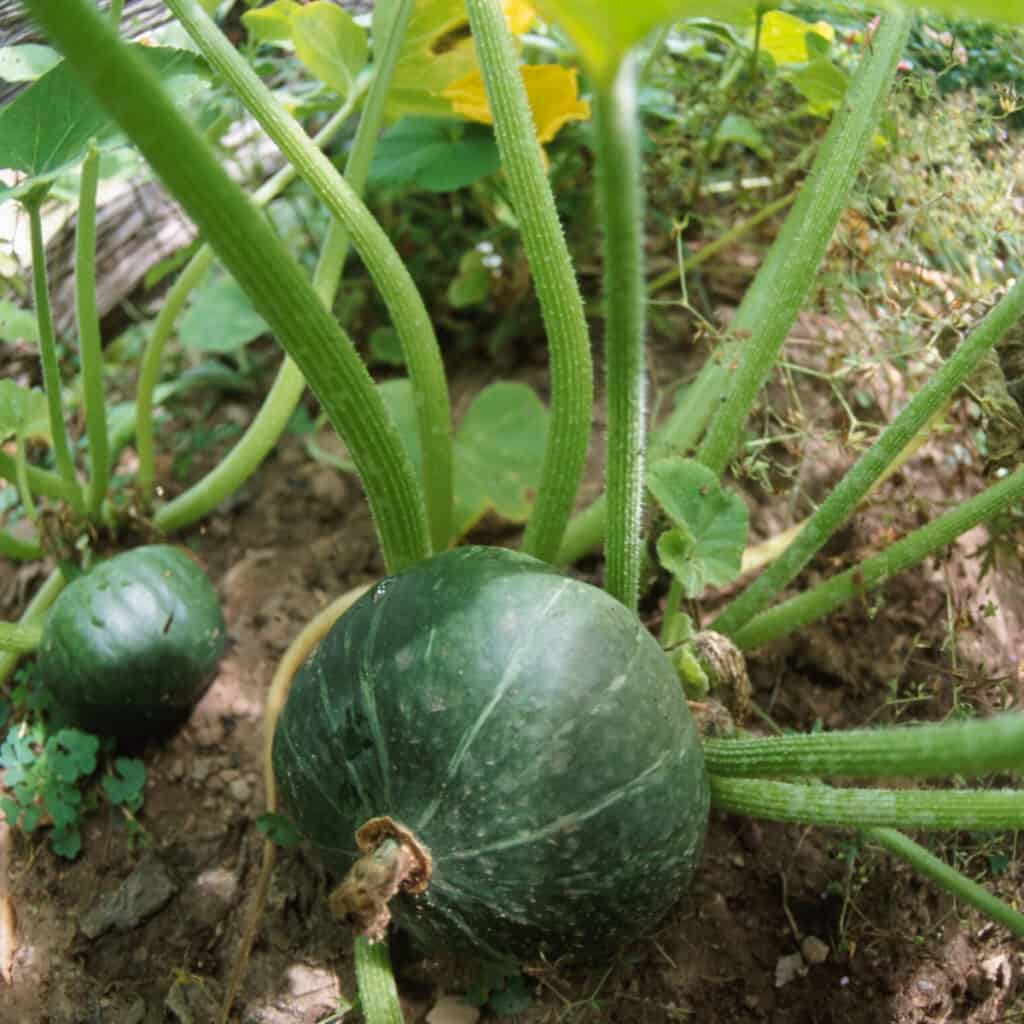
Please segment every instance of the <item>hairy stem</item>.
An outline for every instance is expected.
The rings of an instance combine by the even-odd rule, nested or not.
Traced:
[[[645,294],[643,271],[643,214],[635,58],[626,57],[610,84],[598,87],[593,100],[599,207],[603,231],[606,379],[608,414],[606,470],[607,479],[606,590],[633,611],[636,607],[642,554],[641,537],[646,421],[646,369],[644,360]]]
[[[75,279],[76,318],[81,364],[86,433],[88,440],[89,478],[87,514],[94,523],[99,521],[107,491],[109,476],[108,440],[103,375],[103,358],[99,316],[96,300],[95,230],[99,159],[98,149],[92,145],[82,166],[76,228]]]
[[[711,362],[726,366],[741,354],[738,370],[729,375],[726,397],[717,410],[698,453],[699,460],[720,474],[732,457],[738,439],[761,386],[775,364],[782,345],[810,289],[881,115],[912,23],[911,13],[894,9],[884,15],[836,113],[794,207],[743,300],[729,331],[737,341],[722,347]]]
[[[839,788],[818,784],[805,785],[754,779],[727,778],[712,774],[710,780],[712,805],[720,810],[752,817],[814,825],[862,828],[876,826],[931,830],[959,830],[980,831],[1024,828],[1024,790],[903,790]]]
[[[302,371],[350,451],[359,470],[389,568],[394,572],[423,558],[431,550],[423,500],[412,465],[374,384],[349,338],[323,307],[304,274],[263,217],[224,172],[206,141],[185,121],[150,70],[119,40],[86,0],[26,0],[26,6],[61,50],[86,87],[118,122],[184,207]]]
[[[522,546],[526,552],[547,561],[554,561],[573,507],[584,466],[592,416],[593,384],[588,332],[579,289],[547,177],[512,39],[498,0],[469,0],[467,6],[509,193],[514,206],[547,333],[550,356],[551,416],[537,497],[526,528]]]
[[[1024,713],[1017,712],[978,721],[731,740],[708,739],[705,743],[705,760],[709,771],[720,776],[743,777],[768,776],[842,776],[854,778],[979,776],[986,773],[1020,769],[1024,744]]]
[[[823,501],[785,552],[714,620],[710,628],[730,636],[767,606],[777,593],[794,579],[841,525],[848,520],[862,499],[915,439],[923,427],[938,413],[981,360],[1024,313],[1024,279],[1020,279],[914,397]]]
[[[1024,496],[1024,465],[1004,479],[856,566],[793,598],[757,615],[731,636],[741,649],[752,649],[774,640],[826,615],[843,604],[863,594],[951,543],[968,530],[988,520]]]
[[[18,624],[23,629],[41,629],[44,623],[49,609],[65,585],[65,579],[60,569],[55,569],[39,589],[23,613]],[[19,651],[0,652],[0,685],[6,682],[16,666],[21,655]]]

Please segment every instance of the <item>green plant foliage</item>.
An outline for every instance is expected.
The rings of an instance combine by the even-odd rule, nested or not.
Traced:
[[[448,192],[465,187],[495,172],[501,163],[491,128],[456,120],[433,117],[404,117],[383,136],[378,144],[369,175],[369,184],[377,186],[387,185],[412,186],[434,192]]]
[[[748,511],[741,497],[724,489],[712,471],[696,462],[675,455],[654,462],[648,470],[647,486],[672,524],[657,540],[657,550],[660,563],[679,580],[687,597],[696,599],[709,584],[721,586],[739,575],[747,533]]]
[[[461,256],[459,264],[459,271],[456,277],[452,279],[447,290],[448,301],[456,310],[481,305],[491,293],[492,274],[483,262],[483,255],[476,247]]]
[[[60,55],[50,47],[32,43],[0,47],[0,80],[12,83],[34,81],[55,66],[61,59]]]
[[[179,328],[179,338],[186,347],[198,351],[225,353],[235,351],[270,330],[266,323],[253,307],[251,301],[233,279],[223,275],[197,290]]]
[[[0,299],[0,342],[12,342],[23,339],[34,342],[38,340],[38,330],[35,316],[29,311],[18,306],[6,299]]]
[[[21,196],[50,183],[62,172],[79,163],[85,157],[89,144],[94,140],[101,149],[123,145],[123,140],[112,121],[81,83],[69,66],[62,62],[39,78],[0,111],[0,168],[24,171],[25,179],[15,186],[0,186],[0,201]],[[138,46],[136,50],[164,83],[179,105],[186,106],[203,83],[207,68],[201,58],[190,52],[176,49]]]
[[[318,1],[298,8],[292,15],[290,21],[291,35],[298,58],[319,79],[344,98],[351,92],[357,73],[365,66],[368,54],[368,43],[366,34],[352,19],[348,13],[326,0]]]
[[[511,963],[501,963],[481,962],[478,967],[472,983],[465,993],[464,1000],[468,1004],[484,1008],[499,1017],[510,1016],[527,1010],[533,1001],[533,995],[518,965]]]
[[[102,781],[103,790],[112,804],[123,807],[132,812],[139,811],[143,802],[146,773],[144,764],[138,759],[123,757],[115,758],[112,772],[104,777]]]
[[[299,4],[291,0],[275,0],[268,5],[247,11],[242,16],[242,21],[254,40],[265,43],[284,43],[291,41],[291,18],[294,13],[301,9]]]
[[[276,845],[286,848],[296,846],[301,840],[301,836],[292,820],[286,816],[276,813],[267,812],[259,816],[255,822],[257,829]]]
[[[25,439],[49,440],[51,434],[45,393],[38,389],[30,389],[22,387],[10,380],[2,380],[0,384],[0,442],[19,435]]]

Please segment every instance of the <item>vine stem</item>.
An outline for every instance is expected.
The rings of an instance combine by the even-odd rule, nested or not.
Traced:
[[[42,629],[38,626],[29,626],[4,622],[0,622],[0,651],[12,652],[20,654],[31,653],[39,647],[42,636]]]
[[[703,746],[708,771],[723,777],[792,776],[842,776],[854,778],[977,776],[993,772],[1019,769],[1024,748],[1024,713],[1014,712],[979,721],[756,738],[708,739]]]
[[[894,575],[918,563],[951,543],[968,530],[988,520],[1024,496],[1024,465],[1004,479],[857,565],[813,588],[759,614],[734,633],[731,638],[742,649],[752,649],[768,643],[826,615],[846,602],[881,584]]]
[[[646,421],[646,368],[644,362],[645,287],[643,273],[643,214],[635,55],[626,56],[609,85],[597,84],[594,100],[595,145],[597,160],[597,189],[601,222],[604,230],[604,282],[607,425],[606,487],[608,507],[605,549],[607,591],[631,610],[636,610],[642,554],[641,537]]]
[[[361,1005],[367,1024],[403,1024],[404,1019],[399,1001],[387,942],[374,942],[357,935],[354,946],[356,975]]]
[[[735,372],[728,375],[728,388],[698,452],[699,460],[720,475],[731,459],[741,431],[762,384],[776,363],[779,351],[809,291],[878,123],[912,24],[911,12],[896,10],[885,13],[835,115],[798,199],[736,314],[730,332],[737,339],[750,335],[742,347],[742,357]],[[726,347],[711,361],[725,366],[740,353],[736,344]]]
[[[99,315],[96,300],[96,265],[95,254],[96,224],[96,202],[99,168],[99,151],[93,143],[82,165],[76,228],[75,261],[75,306],[81,364],[86,434],[88,440],[89,482],[86,513],[95,524],[100,520],[109,480],[108,440],[103,375],[103,357]]]
[[[56,341],[49,296],[45,247],[43,239],[41,214],[42,194],[23,200],[29,214],[32,260],[33,287],[43,381],[46,397],[51,437],[57,474],[64,484],[66,494],[73,509],[80,514],[84,509],[84,499],[77,479],[69,445],[63,409],[62,385],[56,351]]]
[[[550,354],[551,415],[537,495],[522,542],[523,550],[541,559],[554,562],[573,507],[585,461],[592,416],[593,380],[588,331],[576,276],[560,224],[517,59],[515,44],[498,0],[469,0],[467,7],[509,194],[516,214],[547,334]]]
[[[1024,281],[1023,277],[1007,293],[918,392],[819,506],[792,543],[755,582],[749,586],[718,615],[709,628],[730,636],[767,606],[775,595],[796,576],[842,524],[847,521],[863,498],[944,406],[985,355],[989,352],[1024,313]]]
[[[864,837],[877,843],[905,861],[921,874],[929,878],[956,897],[972,905],[993,920],[1001,924],[1017,936],[1024,937],[1024,915],[1015,910],[1006,903],[960,872],[946,864],[921,846],[895,829],[877,827],[864,830]]]
[[[41,546],[37,540],[26,540],[19,538],[4,530],[0,530],[0,557],[18,561],[32,561],[42,557],[43,553]]]
[[[25,465],[25,474],[33,493],[63,501],[74,507],[76,491],[80,500],[81,494],[76,481],[70,483],[51,471],[29,465]],[[18,483],[18,460],[5,452],[0,451],[0,476],[12,483]]]
[[[21,616],[17,626],[27,630],[41,629],[49,609],[64,587],[66,582],[60,568],[54,570],[38,590]],[[18,651],[1,651],[0,656],[0,686],[6,681],[16,666],[22,652]]]
[[[839,788],[818,784],[800,784],[745,778],[730,778],[709,774],[712,806],[727,812],[772,820],[813,825],[862,828],[875,826],[933,830],[966,830],[970,831],[1013,830],[1024,828],[1024,790],[937,790],[915,789],[903,790]]]
[[[213,67],[223,76],[244,105],[295,167],[299,175],[342,224],[375,283],[388,309],[401,343],[408,373],[416,394],[416,419],[425,469],[423,483],[432,547],[442,551],[451,541],[453,509],[453,465],[451,415],[445,371],[432,323],[410,273],[386,233],[328,158],[313,143],[207,15],[198,0],[167,0],[167,4]]]
[[[179,200],[301,370],[347,446],[360,473],[390,572],[424,559],[431,548],[423,497],[407,453],[369,374],[349,338],[318,299],[307,278],[264,219],[222,169],[208,143],[185,121],[152,73],[85,0],[26,0],[26,5],[90,91],[120,125],[163,180],[171,194]]]

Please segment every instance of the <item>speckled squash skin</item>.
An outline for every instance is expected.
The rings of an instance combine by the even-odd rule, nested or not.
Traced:
[[[37,664],[41,679],[54,694],[59,710],[76,726],[99,734],[141,739],[168,731],[183,722],[212,680],[226,642],[226,628],[216,591],[203,570],[184,552],[167,545],[150,545],[116,555],[70,583],[55,602],[45,623]]]
[[[344,873],[358,856],[353,834],[367,819],[386,815],[412,831],[433,857],[433,876],[422,894],[399,893],[390,903],[395,920],[429,949],[458,948],[496,959],[597,958],[652,928],[687,886],[699,859],[707,823],[709,794],[701,746],[679,682],[657,643],[632,614],[601,590],[563,576],[546,563],[502,548],[466,547],[443,553],[379,584],[344,614],[296,675],[276,730],[272,761],[282,797],[300,829],[332,868]]]

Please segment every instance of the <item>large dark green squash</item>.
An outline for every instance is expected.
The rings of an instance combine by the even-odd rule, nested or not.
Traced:
[[[226,631],[220,604],[212,584],[199,565],[179,549],[164,544],[135,548],[96,565],[91,571],[70,583],[57,599],[46,620],[37,662],[41,679],[55,697],[59,712],[78,727],[101,734],[140,738],[164,732],[182,723],[213,678],[225,645]]]
[[[379,584],[343,615],[296,675],[276,730],[272,761],[284,803],[326,862],[340,872],[348,871],[358,856],[354,835],[368,820],[383,817],[412,833],[433,861],[426,887],[408,884],[389,903],[395,919],[430,949],[460,947],[491,958],[600,957],[653,927],[688,883],[700,856],[710,802],[701,746],[678,680],[655,640],[632,614],[601,590],[561,575],[543,562],[500,548],[464,547],[442,554]]]

